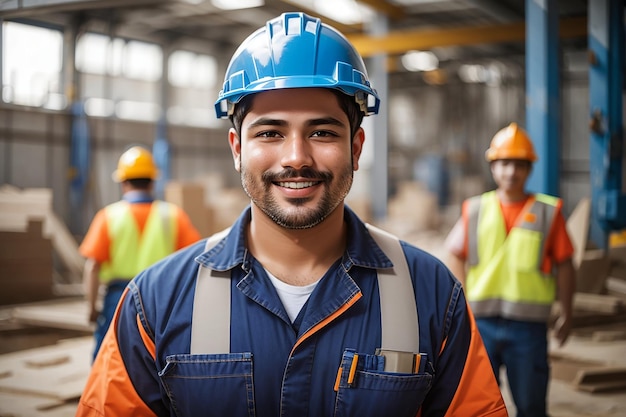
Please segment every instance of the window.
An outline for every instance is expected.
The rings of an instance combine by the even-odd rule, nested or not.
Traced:
[[[177,87],[200,88],[211,88],[215,85],[217,68],[217,64],[214,58],[210,56],[197,54],[188,51],[178,50],[171,54],[169,60],[169,81],[172,86]]]
[[[65,97],[61,90],[61,81],[63,37],[61,31],[12,22],[4,22],[2,26],[3,34],[3,45],[2,100],[11,103],[59,110],[66,107]]]
[[[178,50],[171,53],[168,64],[168,78],[172,88],[170,96],[170,106],[167,113],[169,123],[203,127],[210,127],[218,123],[214,115],[213,104],[215,97],[218,66],[214,57],[183,50]]]
[[[129,41],[124,48],[124,64],[122,68],[124,77],[132,79],[147,81],[158,81],[161,77],[162,73],[163,59],[161,47],[157,45],[138,41]]]
[[[114,115],[123,119],[155,121],[161,116],[159,103],[163,61],[163,52],[159,45],[140,41],[115,38],[95,33],[87,33],[79,37],[76,48],[76,67],[82,74],[81,84],[86,113],[91,116],[109,117]]]
[[[125,41],[119,37],[111,40],[109,36],[92,33],[86,33],[78,40],[76,48],[76,66],[78,70],[85,73],[116,76],[123,76],[127,78],[146,81],[157,81],[161,78],[162,58],[161,48],[157,45],[139,41]]]

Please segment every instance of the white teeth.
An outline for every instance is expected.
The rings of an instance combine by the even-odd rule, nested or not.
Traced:
[[[314,185],[316,183],[312,182],[279,182],[278,185],[282,187],[294,189],[300,189],[310,187]]]

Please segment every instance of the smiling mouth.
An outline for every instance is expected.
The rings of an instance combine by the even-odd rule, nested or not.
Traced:
[[[302,189],[314,186],[320,183],[321,182],[307,181],[305,182],[276,182],[277,185],[281,187],[292,189]]]

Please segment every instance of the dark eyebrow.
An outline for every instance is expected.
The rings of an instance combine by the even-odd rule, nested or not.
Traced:
[[[345,124],[339,120],[332,117],[326,117],[324,118],[320,118],[309,120],[307,123],[308,126],[331,125],[332,125],[340,127],[345,127]]]
[[[262,126],[287,126],[288,123],[286,121],[278,119],[264,118],[260,118],[252,122],[248,127],[248,128],[252,128]]]

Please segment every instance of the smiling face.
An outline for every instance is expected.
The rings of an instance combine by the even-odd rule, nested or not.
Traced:
[[[250,110],[243,119],[240,136],[232,128],[229,133],[229,140],[236,168],[240,173],[243,187],[255,206],[280,226],[290,229],[302,229],[314,227],[328,217],[341,204],[351,188],[354,171],[358,170],[358,162],[364,139],[363,129],[359,128],[353,138],[350,137],[350,123],[335,94],[328,90],[307,88],[269,91],[254,95]]]

